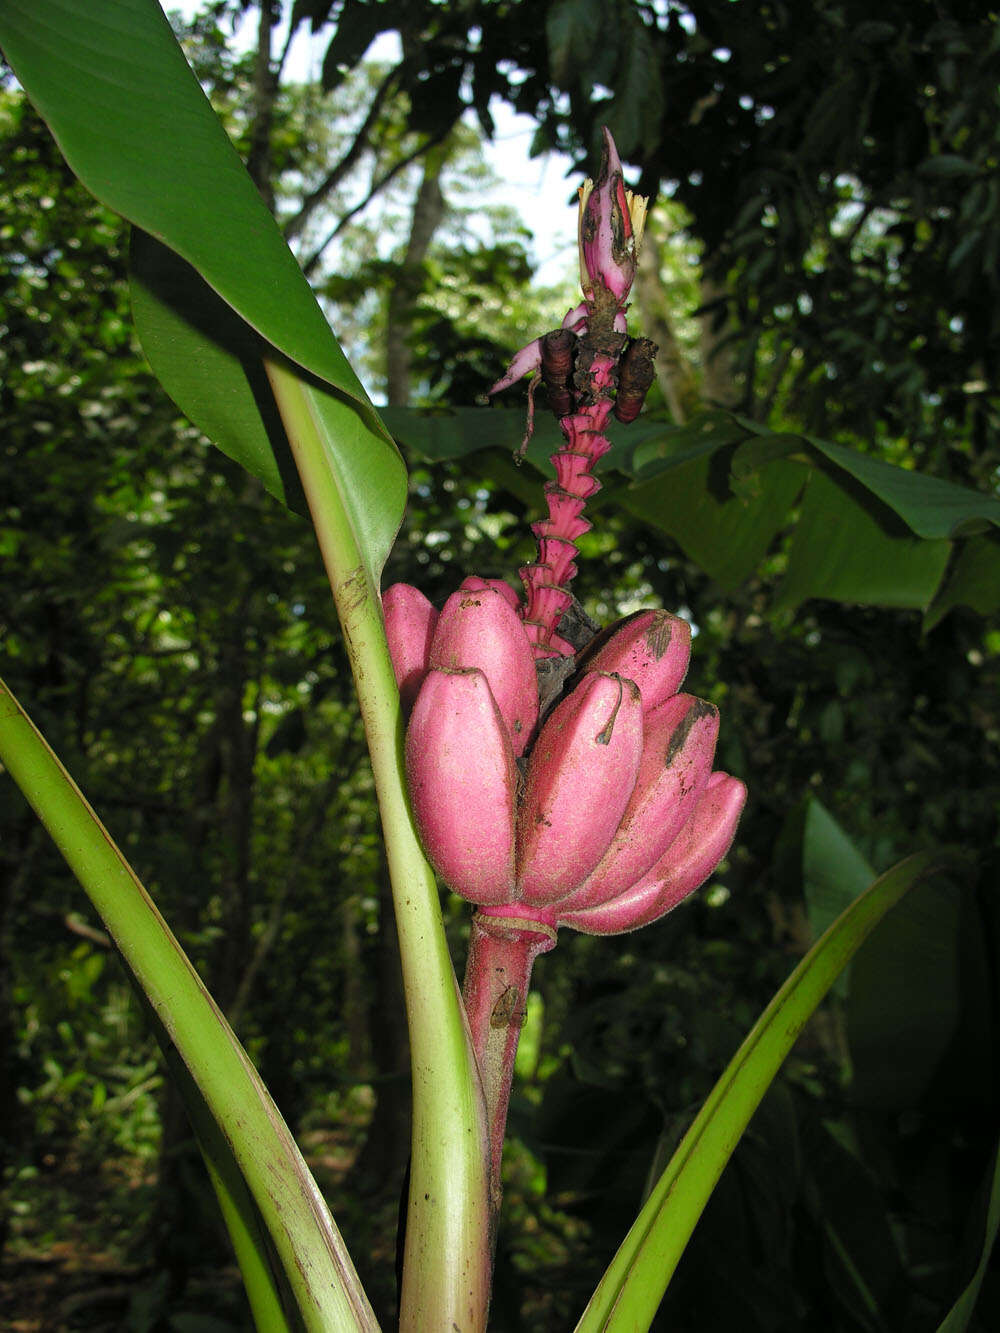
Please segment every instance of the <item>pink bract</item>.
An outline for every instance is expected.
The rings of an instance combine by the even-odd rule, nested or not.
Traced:
[[[596,303],[600,303],[602,291],[610,293],[619,308],[624,307],[634,279],[636,257],[632,222],[621,164],[613,138],[605,127],[601,170],[583,207],[580,223],[580,246],[585,295]]]

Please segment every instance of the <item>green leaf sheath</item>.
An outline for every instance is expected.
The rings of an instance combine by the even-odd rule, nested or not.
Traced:
[[[0,681],[0,760],[30,801],[97,910],[131,974],[143,990],[165,1034],[198,1087],[216,1125],[228,1144],[271,1236],[276,1253],[307,1329],[327,1333],[331,1328],[373,1330],[377,1324],[335,1224],[296,1145],[250,1061],[138,879],[88,803],[7,688]],[[225,1171],[225,1162],[218,1163],[212,1175]]]
[[[835,921],[797,967],[755,1025],[701,1109],[605,1273],[577,1327],[577,1333],[629,1333],[649,1326],[698,1218],[751,1117],[807,1021],[852,956],[884,914],[936,865],[930,854],[921,853],[904,860],[877,880]]]
[[[485,1109],[459,993],[446,942],[435,880],[416,838],[406,792],[402,755],[402,715],[377,594],[357,557],[352,520],[331,477],[327,459],[341,428],[342,402],[303,382],[286,363],[270,362],[266,368],[293,449],[339,613],[368,740],[393,891],[409,1029],[413,1085],[412,1155],[400,1328],[414,1332],[453,1325],[471,1333],[484,1328],[489,1297],[491,1264]]]

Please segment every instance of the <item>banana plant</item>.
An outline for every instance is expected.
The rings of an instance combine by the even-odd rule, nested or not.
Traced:
[[[706,880],[734,838],[746,791],[742,780],[712,769],[719,718],[713,706],[680,691],[691,647],[687,623],[666,611],[646,611],[598,632],[568,590],[611,414],[626,425],[638,415],[651,374],[651,344],[628,333],[626,311],[646,203],[628,193],[610,134],[598,176],[580,192],[581,302],[556,329],[526,344],[493,393],[532,371],[545,382],[563,435],[544,494],[548,515],[534,524],[539,556],[520,572],[521,587],[468,575],[439,612],[418,589],[398,584],[380,593],[381,572],[402,518],[406,486],[404,462],[336,342],[311,291],[202,92],[155,0],[0,1],[0,45],[80,181],[133,225],[131,277],[136,328],[153,370],[189,418],[283,502],[310,516],[342,626],[371,757],[399,937],[412,1062],[413,1130],[400,1312],[402,1330],[487,1328],[505,1120],[533,959],[555,947],[561,928],[611,936],[654,923]],[[174,936],[93,810],[11,692],[0,686],[0,761],[28,797],[103,920],[140,995],[185,1100],[238,1260],[260,1329],[371,1330],[378,1325],[333,1217],[267,1090]],[[734,1146],[806,1020],[878,920],[933,866],[924,855],[899,864],[856,898],[813,947],[751,1032],[671,1160],[580,1318],[580,1331],[648,1327],[683,1248]],[[477,907],[461,992],[443,930],[437,880]]]

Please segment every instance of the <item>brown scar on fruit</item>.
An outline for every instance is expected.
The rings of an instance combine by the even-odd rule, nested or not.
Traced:
[[[645,636],[647,648],[654,660],[660,660],[669,648],[672,637],[672,627],[665,617],[657,617],[651,624]]]
[[[665,763],[668,768],[683,748],[691,731],[697,722],[706,717],[718,717],[718,709],[712,704],[697,698],[670,738],[665,757]]]

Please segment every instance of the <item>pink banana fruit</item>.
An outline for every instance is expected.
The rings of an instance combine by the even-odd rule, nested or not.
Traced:
[[[602,289],[613,297],[619,308],[624,307],[635,276],[637,247],[641,239],[645,214],[645,200],[638,200],[625,187],[621,163],[612,135],[604,127],[604,148],[600,172],[595,182],[587,182],[581,193],[581,212],[579,237],[582,287],[588,304],[599,302]]]
[[[486,579],[475,576],[467,576],[460,585],[460,590],[473,591],[489,588],[494,590],[504,597],[515,611],[519,611],[522,604],[518,593],[504,579],[494,578]]]
[[[477,669],[484,674],[508,732],[514,755],[521,755],[532,738],[538,718],[538,687],[533,652],[521,620],[506,595],[489,586],[467,588],[463,586],[448,599],[442,611],[432,640],[429,659],[429,667],[453,671]],[[471,580],[475,584],[485,584],[485,580]]]
[[[558,923],[589,934],[608,935],[634,930],[661,918],[704,883],[731,846],[747,794],[745,785],[737,779],[718,771],[711,774],[697,806],[660,860],[634,884],[616,897],[598,906],[558,914]]]
[[[599,864],[585,882],[566,899],[560,914],[598,905],[616,897],[647,872],[664,854],[697,804],[710,774],[719,724],[718,711],[712,704],[682,693],[665,701],[644,718],[644,746],[635,788],[615,835]]]
[[[425,595],[413,585],[398,583],[387,588],[382,599],[386,633],[395,675],[405,714],[411,709],[428,668],[431,642],[440,615]]]
[[[616,675],[590,673],[556,707],[545,722],[531,752],[525,790],[517,818],[517,879],[519,898],[532,905],[552,905],[581,883],[599,862],[616,831],[635,784],[642,751],[642,714],[639,690],[632,682]]]
[[[640,689],[644,716],[678,691],[686,675],[690,654],[691,630],[686,621],[663,610],[642,610],[628,617],[601,635],[589,646],[580,663],[583,670],[618,673],[635,682]]]
[[[481,905],[505,903],[515,899],[514,865],[515,841],[514,811],[517,774],[506,725],[495,702],[486,676],[478,669],[443,670],[432,667],[420,688],[405,737],[405,758],[408,790],[421,843],[438,876],[458,895]]]

